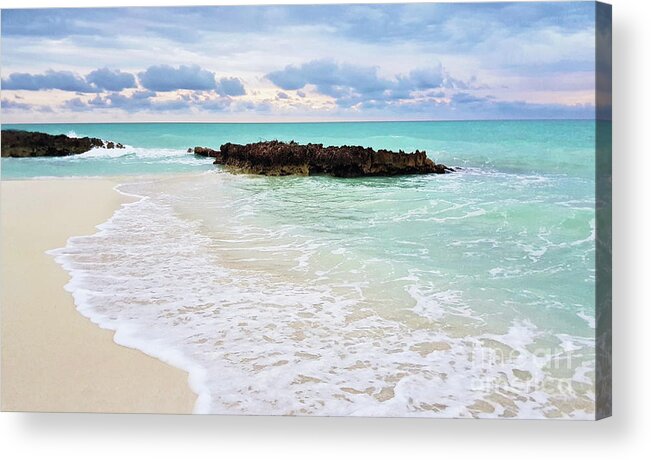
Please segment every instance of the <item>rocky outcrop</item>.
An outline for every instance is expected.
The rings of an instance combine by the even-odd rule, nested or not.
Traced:
[[[86,137],[80,138],[69,137],[65,135],[52,135],[44,133],[15,130],[2,130],[1,137],[1,157],[32,157],[65,156],[74,155],[84,153],[95,147],[118,148],[124,148],[123,144],[111,142],[104,142],[102,139]]]
[[[193,153],[198,156],[216,158],[219,154],[220,156],[220,152],[209,148],[201,147],[197,146],[197,147],[187,149],[188,153]]]
[[[118,149],[122,149],[124,148],[123,144],[119,143],[115,143],[111,141],[109,141],[104,143],[104,147],[108,149],[112,149],[116,148]]]
[[[214,164],[223,165],[232,171],[276,176],[293,175],[327,174],[338,177],[383,176],[414,174],[442,174],[453,171],[454,169],[435,163],[427,157],[426,152],[417,150],[413,153],[397,152],[382,149],[378,150],[357,146],[325,147],[321,144],[309,144],[303,145],[293,142],[268,141],[243,145],[228,143],[221,146],[219,150],[202,147],[195,147],[192,152],[196,155],[215,158]]]

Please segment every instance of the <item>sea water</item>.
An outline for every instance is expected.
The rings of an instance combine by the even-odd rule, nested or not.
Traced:
[[[323,123],[319,124],[96,124],[10,126],[22,129],[106,139],[127,144],[124,150],[97,149],[74,157],[2,160],[2,179],[60,176],[123,176],[119,191],[134,197],[92,236],[72,237],[65,247],[51,252],[71,275],[70,289],[80,312],[104,328],[116,331],[116,340],[190,372],[190,384],[199,396],[194,411],[205,413],[418,416],[441,417],[594,417],[595,323],[595,123],[591,121],[492,121],[478,122]],[[427,151],[431,159],[461,169],[453,174],[381,178],[283,177],[232,175],[187,152],[188,147],[271,139]]]

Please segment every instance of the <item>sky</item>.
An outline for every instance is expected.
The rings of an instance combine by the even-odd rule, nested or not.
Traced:
[[[1,122],[54,122],[223,121],[230,122],[584,118],[595,117],[595,6],[593,2],[471,3],[345,5],[50,9],[6,9],[1,11]]]

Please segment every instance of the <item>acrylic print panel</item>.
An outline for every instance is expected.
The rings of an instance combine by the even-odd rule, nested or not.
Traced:
[[[58,411],[476,418],[595,419],[610,415],[611,236],[610,6],[594,2],[453,3],[2,10],[2,409],[8,411]]]

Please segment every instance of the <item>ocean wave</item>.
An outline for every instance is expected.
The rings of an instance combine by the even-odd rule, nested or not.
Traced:
[[[118,148],[109,149],[105,147],[95,147],[88,151],[75,157],[80,159],[91,158],[108,158],[113,159],[128,156],[134,156],[141,159],[158,159],[167,158],[188,157],[197,160],[193,155],[182,149],[150,148],[143,148],[126,145],[122,149]]]
[[[190,373],[191,387],[199,396],[195,408],[197,413],[426,416],[435,417],[590,417],[591,388],[567,389],[566,377],[546,371],[555,352],[537,356],[532,350],[544,343],[545,332],[530,321],[515,318],[490,326],[485,316],[472,308],[466,292],[455,288],[444,289],[429,279],[447,274],[413,270],[396,280],[383,274],[391,261],[365,253],[369,239],[351,240],[346,248],[310,236],[303,225],[288,225],[281,214],[260,215],[260,206],[275,203],[273,196],[247,190],[265,184],[239,176],[214,173],[190,178],[151,181],[119,186],[119,192],[136,196],[139,200],[122,206],[94,235],[70,238],[65,247],[50,252],[72,277],[66,288],[72,293],[79,311],[101,327],[114,330],[117,343],[141,350]],[[567,335],[559,338],[559,354],[589,349],[590,343],[580,343]],[[589,376],[590,360],[574,363],[570,373],[583,381]],[[562,390],[540,390],[561,386]]]

